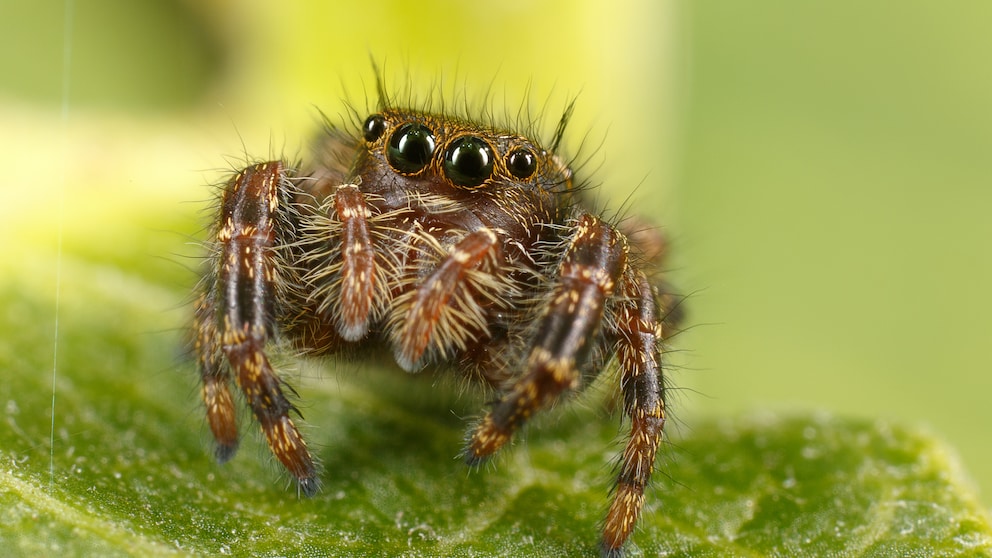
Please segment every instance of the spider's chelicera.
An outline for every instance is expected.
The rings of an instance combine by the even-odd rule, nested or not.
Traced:
[[[330,126],[311,165],[297,168],[279,160],[254,164],[234,173],[222,191],[212,242],[211,266],[196,304],[194,331],[206,413],[221,463],[234,455],[239,442],[232,379],[259,423],[271,451],[309,496],[318,491],[318,468],[291,416],[292,406],[266,353],[270,340],[282,337],[306,354],[329,354],[353,344],[384,346],[403,370],[414,372],[428,365],[446,365],[493,388],[496,401],[471,429],[464,452],[468,464],[478,464],[502,448],[528,420],[566,394],[583,389],[614,360],[630,429],[601,536],[604,555],[619,556],[639,517],[665,423],[664,342],[676,326],[677,298],[663,285],[659,265],[660,236],[627,229],[588,210],[568,166],[555,154],[569,111],[564,116],[549,150],[525,136],[460,119],[385,106],[352,134]]]

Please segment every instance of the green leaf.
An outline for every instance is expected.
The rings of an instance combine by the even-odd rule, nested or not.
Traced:
[[[183,333],[192,274],[147,253],[161,236],[135,226],[129,249],[101,251],[98,245],[68,236],[61,259],[46,240],[21,242],[0,281],[2,402],[5,426],[0,432],[0,546],[11,555],[120,555],[227,554],[238,555],[571,556],[594,554],[622,431],[595,393],[547,414],[490,465],[472,472],[457,458],[468,418],[483,408],[479,399],[426,374],[419,377],[368,364],[356,366],[333,361],[280,363],[299,390],[308,438],[323,464],[323,491],[312,499],[300,499],[244,419],[245,442],[239,454],[225,466],[214,464],[197,397],[195,371],[183,356]],[[992,552],[992,530],[952,452],[929,433],[882,421],[859,421],[823,414],[789,417],[762,415],[692,420],[663,452],[646,510],[630,550],[632,556],[970,556]],[[158,230],[189,229],[166,210],[139,209]],[[54,361],[55,270],[60,274],[57,365]],[[176,234],[165,253],[182,251],[182,237]],[[56,366],[53,421],[52,370]]]

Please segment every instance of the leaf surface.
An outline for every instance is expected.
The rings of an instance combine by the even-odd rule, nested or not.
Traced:
[[[118,256],[110,264],[97,255],[63,254],[57,365],[53,360],[54,287],[50,280],[57,256],[38,247],[15,254],[20,264],[0,282],[0,307],[4,308],[0,360],[5,380],[0,386],[5,426],[0,432],[0,546],[18,555],[226,555],[569,556],[594,554],[623,429],[595,395],[551,411],[489,465],[470,471],[458,458],[467,421],[483,408],[481,400],[428,376],[416,377],[376,366],[282,360],[283,371],[299,390],[307,437],[323,464],[323,491],[314,498],[300,500],[243,415],[244,442],[238,455],[225,466],[214,464],[198,401],[195,370],[182,353],[187,294],[143,256]],[[631,556],[972,556],[992,553],[992,530],[952,452],[929,433],[883,421],[852,420],[816,413],[791,417],[760,415],[695,420],[663,450],[645,514],[630,548]],[[53,437],[51,372],[56,364]]]

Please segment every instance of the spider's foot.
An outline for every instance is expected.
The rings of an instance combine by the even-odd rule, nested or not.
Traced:
[[[466,465],[470,467],[477,467],[488,461],[491,457],[491,455],[487,455],[481,456],[473,454],[470,450],[466,449],[463,455],[464,459]]]
[[[468,465],[473,466],[481,464],[503,447],[510,438],[511,433],[497,426],[491,414],[485,417],[475,428],[470,435],[465,452],[465,460]]]
[[[315,476],[306,478],[298,479],[298,492],[307,497],[314,497],[320,490],[320,480]]]
[[[304,440],[292,420],[286,415],[273,418],[266,416],[262,424],[262,428],[272,453],[291,474],[297,479],[300,492],[308,496],[315,495],[319,488],[317,468]]]
[[[600,545],[600,558],[624,558],[625,553],[622,547],[610,547],[604,540]]]
[[[223,444],[219,443],[217,444],[214,452],[216,461],[220,464],[223,464],[230,460],[236,453],[239,446],[237,442],[228,444],[227,442]]]

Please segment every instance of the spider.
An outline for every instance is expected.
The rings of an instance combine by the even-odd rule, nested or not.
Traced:
[[[293,419],[288,387],[271,365],[267,353],[274,339],[286,340],[305,355],[328,355],[353,347],[372,347],[391,352],[398,367],[412,373],[428,366],[446,366],[491,388],[496,399],[469,431],[463,454],[468,465],[479,464],[501,449],[532,416],[585,387],[614,360],[629,428],[600,542],[603,556],[620,557],[640,515],[666,418],[663,364],[665,341],[678,325],[678,299],[662,281],[660,266],[663,244],[659,234],[591,212],[571,169],[556,153],[573,107],[568,105],[547,148],[531,138],[481,122],[395,106],[380,90],[380,107],[356,131],[328,124],[311,162],[304,167],[279,160],[255,163],[233,174],[222,189],[211,243],[210,270],[201,283],[194,314],[194,346],[202,383],[202,396],[219,463],[233,457],[239,444],[232,380],[243,395],[274,456],[297,481],[299,491],[311,497],[319,490],[319,469]]]

